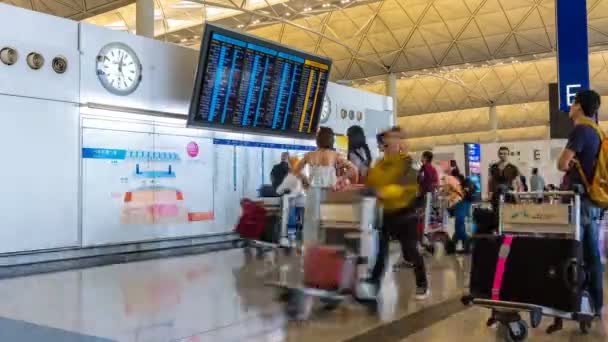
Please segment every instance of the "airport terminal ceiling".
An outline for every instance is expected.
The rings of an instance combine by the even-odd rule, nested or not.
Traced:
[[[542,129],[548,123],[548,83],[556,81],[555,40],[555,0],[209,0],[155,0],[155,35],[157,39],[198,49],[203,21],[208,20],[334,59],[331,80],[344,82],[377,93],[386,93],[386,73],[395,73],[397,77],[398,111],[402,123],[425,129],[413,129],[412,138],[421,139],[439,135],[450,141],[456,142],[454,135],[487,131],[487,109],[492,104],[496,104],[499,115],[499,129],[510,130],[538,126],[538,136],[546,135]],[[135,3],[131,0],[1,0],[15,5],[100,25],[111,29],[135,32]],[[608,73],[606,65],[608,54],[608,0],[586,0],[588,5],[591,83],[602,95],[608,95]]]

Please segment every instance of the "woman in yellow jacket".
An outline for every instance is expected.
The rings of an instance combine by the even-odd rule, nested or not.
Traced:
[[[404,258],[413,263],[416,281],[416,299],[422,300],[427,298],[430,294],[424,261],[417,248],[418,239],[416,226],[417,218],[415,211],[422,202],[418,195],[417,172],[413,167],[413,160],[402,148],[401,141],[403,134],[399,127],[394,127],[383,134],[382,140],[384,155],[368,172],[367,185],[375,190],[383,207],[383,227],[381,228],[378,254],[376,263],[370,280],[374,285],[379,286],[385,270],[388,254],[390,236],[394,236],[400,241]]]

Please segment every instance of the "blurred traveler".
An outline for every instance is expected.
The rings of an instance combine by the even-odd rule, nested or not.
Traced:
[[[303,240],[305,244],[319,241],[319,214],[320,203],[326,191],[330,191],[335,189],[338,182],[337,169],[348,169],[347,174],[357,182],[358,174],[357,167],[335,151],[334,146],[335,137],[332,129],[327,127],[320,127],[316,136],[317,149],[306,154],[300,162],[294,171],[295,175],[301,179],[304,187],[308,189],[306,196],[306,205],[303,232]],[[309,166],[309,176],[303,175],[304,167]]]
[[[456,177],[461,174],[461,173],[457,164],[456,160],[450,160],[450,170],[448,174],[452,176]]]
[[[410,260],[414,265],[414,269],[416,285],[416,299],[422,300],[427,298],[430,294],[424,261],[417,247],[418,239],[416,226],[417,222],[416,210],[422,202],[418,196],[417,173],[412,166],[414,162],[406,152],[401,140],[404,136],[402,130],[396,126],[385,133],[383,139],[384,155],[369,171],[367,184],[376,191],[383,206],[383,226],[381,227],[378,254],[370,282],[379,288],[386,266],[389,249],[389,235],[395,235],[401,243],[402,252],[406,260]]]
[[[371,164],[372,160],[371,152],[367,143],[364,131],[360,126],[355,125],[350,127],[347,131],[348,143],[348,160],[356,166],[358,170],[359,181],[363,183],[367,176],[368,170]]]
[[[290,169],[289,158],[289,153],[284,151],[281,155],[281,161],[272,168],[270,176],[272,187],[276,190],[283,181],[288,174]]]
[[[424,195],[428,193],[434,193],[438,189],[439,183],[438,172],[432,164],[433,158],[433,153],[430,151],[425,151],[422,155],[422,165],[418,174],[418,181],[420,188],[420,193]]]
[[[497,221],[498,217],[498,204],[500,196],[499,191],[501,187],[505,187],[511,191],[517,191],[520,187],[520,172],[516,166],[509,162],[509,156],[510,152],[508,147],[503,146],[499,148],[498,153],[499,161],[491,165],[489,169],[489,177],[488,182],[489,196]],[[508,201],[511,199],[507,198],[505,199]],[[496,221],[496,226],[499,224]]]
[[[532,171],[532,175],[530,181],[531,191],[534,192],[540,192],[544,191],[545,187],[545,181],[543,177],[539,174],[539,172],[538,168],[533,168]]]
[[[574,122],[575,126],[569,137],[568,142],[558,161],[558,170],[566,172],[569,188],[573,189],[575,185],[585,185],[585,179],[589,180],[593,178],[595,164],[600,148],[601,140],[596,130],[592,127],[595,123],[601,103],[601,97],[594,90],[585,90],[577,93],[570,110],[570,117]],[[581,219],[584,255],[584,262],[590,273],[590,293],[596,314],[600,317],[603,307],[603,281],[602,266],[598,241],[598,228],[596,223],[601,212],[586,194],[582,196]]]

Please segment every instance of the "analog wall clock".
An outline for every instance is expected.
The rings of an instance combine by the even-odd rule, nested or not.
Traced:
[[[142,67],[138,57],[130,47],[122,43],[110,43],[102,48],[97,57],[96,64],[96,72],[99,80],[106,90],[116,95],[122,96],[126,96],[134,92],[140,84],[142,77]]]
[[[331,98],[327,95],[325,95],[325,97],[320,117],[320,123],[326,123],[329,119],[331,115],[331,109],[332,111],[331,102]]]

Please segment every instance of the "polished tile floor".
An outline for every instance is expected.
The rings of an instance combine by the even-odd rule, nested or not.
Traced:
[[[343,341],[358,342],[403,341],[494,341],[496,331],[483,325],[488,314],[484,310],[464,307],[458,301],[466,285],[467,263],[463,257],[427,258],[432,290],[431,298],[422,302],[413,301],[413,276],[410,270],[387,272],[378,315],[370,315],[366,309],[354,303],[347,303],[334,311],[315,310],[310,320],[305,322],[290,322],[286,319],[282,304],[276,300],[277,291],[263,283],[286,276],[290,280],[301,270],[296,258],[260,259],[248,256],[240,249],[200,255],[140,262],[4,280],[0,282],[0,341],[135,342],[312,341]],[[544,336],[540,330],[532,334],[531,341],[567,340],[586,341],[605,341],[604,329],[596,327],[591,335],[583,339],[576,332],[575,326],[567,324],[565,330],[554,339]]]
[[[409,342],[432,342],[455,341],[480,342],[497,341],[503,341],[498,335],[498,330],[496,326],[487,328],[485,323],[490,311],[479,308],[471,308],[454,315],[414,334],[403,340]],[[564,321],[564,330],[550,335],[545,333],[546,328],[552,323],[552,318],[546,318],[539,328],[529,330],[528,341],[535,342],[575,341],[578,342],[592,342],[607,341],[608,321],[606,318],[601,322],[596,323],[587,335],[582,335],[578,328],[578,323]],[[454,339],[454,332],[458,332],[458,339]]]
[[[455,259],[445,259],[440,262],[429,259],[433,296],[425,302],[413,301],[413,276],[410,271],[388,272],[383,290],[381,310],[378,316],[370,315],[363,307],[350,302],[331,312],[316,310],[309,321],[301,323],[287,322],[282,304],[276,301],[276,290],[263,285],[265,281],[276,279],[281,268],[289,274],[297,273],[300,268],[291,258],[279,258],[274,265],[268,258],[262,260],[246,256],[243,250],[231,250],[203,255],[140,262],[58,273],[11,279],[0,281],[0,316],[16,324],[31,324],[65,334],[70,333],[97,337],[101,341],[141,342],[264,341],[338,341],[347,339],[378,327],[392,320],[460,295],[464,280],[462,267]],[[68,340],[62,335],[53,341]],[[29,342],[25,337],[18,341]],[[82,342],[89,342],[82,336]]]

